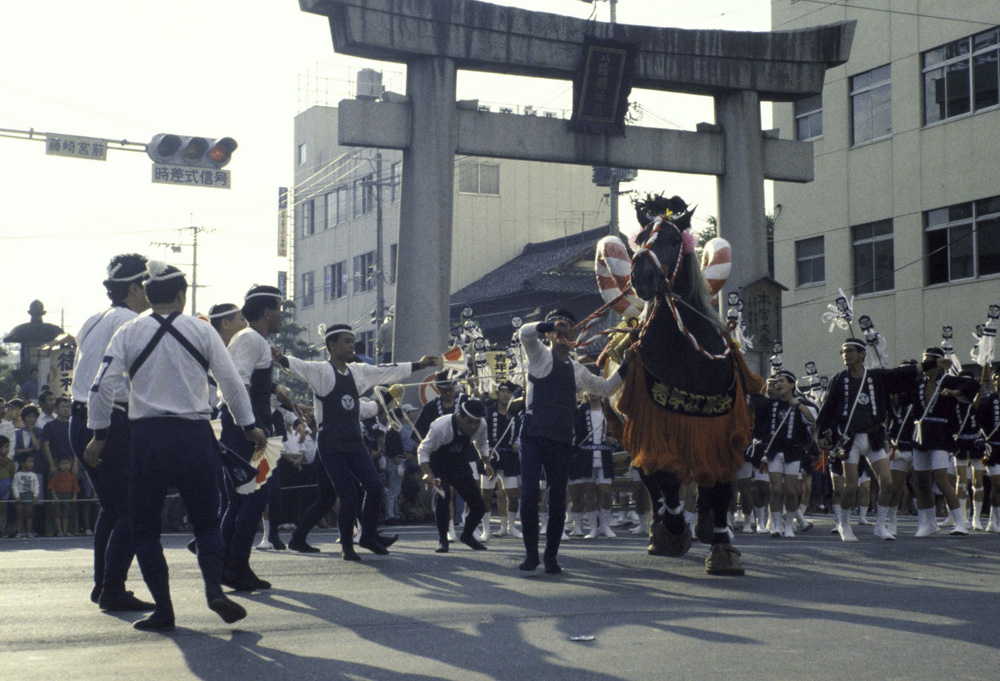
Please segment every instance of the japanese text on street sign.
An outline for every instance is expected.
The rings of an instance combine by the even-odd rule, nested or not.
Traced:
[[[231,172],[226,170],[161,164],[154,164],[152,168],[152,182],[157,183],[178,185],[223,188],[229,189],[231,185]]]
[[[52,155],[103,161],[107,161],[107,141],[103,139],[47,134],[45,141],[47,155]]]

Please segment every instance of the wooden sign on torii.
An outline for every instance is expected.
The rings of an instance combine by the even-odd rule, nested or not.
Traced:
[[[732,244],[734,260],[727,290],[740,288],[767,276],[764,179],[807,183],[813,179],[812,143],[783,140],[761,130],[760,101],[794,101],[821,93],[827,69],[848,61],[855,27],[853,21],[794,31],[754,32],[660,28],[590,21],[468,0],[298,0],[302,10],[328,17],[336,53],[407,64],[405,103],[346,100],[339,103],[339,144],[403,150],[398,251],[394,356],[408,358],[440,353],[448,343],[455,154],[712,175],[717,176],[719,233]],[[585,40],[594,38],[636,45],[632,87],[711,96],[715,103],[716,124],[702,124],[693,132],[628,126],[624,136],[572,131],[565,120],[461,109],[456,101],[456,73],[460,69],[573,81],[579,69]]]

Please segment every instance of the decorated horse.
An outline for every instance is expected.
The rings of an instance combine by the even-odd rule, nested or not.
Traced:
[[[732,341],[720,316],[710,303],[712,294],[695,258],[695,236],[690,232],[691,211],[680,197],[649,196],[636,202],[637,217],[643,229],[636,239],[637,249],[631,261],[630,281],[633,292],[646,303],[639,324],[636,357],[629,365],[626,381],[616,406],[625,419],[622,441],[658,509],[651,524],[649,554],[679,556],[687,552],[693,540],[683,517],[679,493],[682,483],[695,482],[699,487],[696,533],[699,540],[712,546],[705,567],[710,574],[744,575],[738,552],[730,543],[726,520],[733,480],[745,461],[744,452],[750,441],[754,416],[745,398],[760,391],[763,381],[749,370],[737,345]]]

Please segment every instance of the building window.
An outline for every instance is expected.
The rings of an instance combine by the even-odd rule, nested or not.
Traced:
[[[500,192],[500,178],[499,174],[500,166],[496,163],[484,163],[473,161],[464,161],[459,164],[459,193],[479,194],[499,196]]]
[[[398,161],[390,165],[390,181],[389,185],[390,191],[390,202],[394,203],[399,200],[401,193],[401,162]]]
[[[925,212],[925,246],[928,285],[1000,274],[1000,196]]]
[[[360,345],[362,351],[368,358],[375,358],[375,332],[372,330],[356,332],[355,341],[356,348]]]
[[[818,94],[794,103],[795,133],[795,139],[803,141],[815,140],[823,136],[822,94]]]
[[[302,305],[304,308],[313,306],[315,302],[314,289],[314,273],[310,271],[302,274]]]
[[[369,174],[353,182],[353,215],[356,217],[367,214],[375,210],[376,206],[376,186],[374,174]]]
[[[398,253],[397,244],[391,244],[389,248],[389,283],[395,284],[396,280],[397,266],[397,257]]]
[[[961,39],[924,53],[922,57],[924,97],[924,125],[997,105],[1000,82],[1000,27]]]
[[[328,302],[342,298],[346,295],[346,260],[324,267],[324,302]]]
[[[348,206],[349,188],[345,186],[341,186],[328,193],[325,195],[326,213],[326,219],[325,228],[328,229],[347,221],[349,219]]]
[[[375,251],[371,251],[354,257],[353,262],[353,276],[354,282],[353,291],[355,294],[375,289],[375,277],[377,276],[375,264],[376,256]]]
[[[297,164],[301,166],[307,162],[307,143],[300,143],[297,148]]]
[[[797,286],[801,287],[822,284],[825,280],[824,238],[820,236],[812,238],[801,240],[795,242],[796,258]]]
[[[301,232],[303,236],[309,236],[315,234],[314,199],[309,199],[301,202],[299,214],[301,215]]]
[[[892,290],[894,286],[894,245],[892,220],[884,220],[852,227],[854,286],[853,290],[855,294],[864,294]]]
[[[856,145],[891,135],[891,68],[889,64],[876,69],[851,77],[852,130],[853,138],[852,142]]]

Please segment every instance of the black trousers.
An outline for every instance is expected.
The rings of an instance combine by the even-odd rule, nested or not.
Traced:
[[[429,463],[434,476],[440,479],[441,487],[446,495],[435,494],[435,517],[441,543],[447,543],[447,532],[450,521],[450,509],[453,489],[465,502],[468,510],[462,536],[470,536],[485,515],[486,509],[479,486],[474,477],[469,463],[464,456],[445,455],[437,456],[432,455]]]

